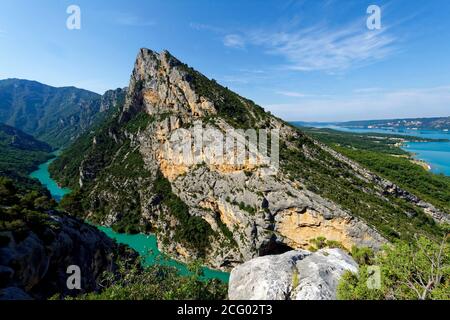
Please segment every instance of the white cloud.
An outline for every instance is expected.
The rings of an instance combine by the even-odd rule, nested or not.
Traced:
[[[240,49],[249,46],[259,47],[264,53],[281,57],[285,60],[281,63],[288,69],[302,71],[309,71],[318,70],[332,73],[336,71],[349,69],[351,67],[370,64],[388,57],[396,51],[397,37],[391,34],[388,27],[384,25],[381,30],[367,30],[365,19],[359,19],[341,27],[332,27],[322,24],[301,27],[296,23],[290,23],[270,28],[227,31],[226,29],[197,23],[191,23],[190,27],[197,30],[205,30],[223,35],[223,44],[227,47]]]
[[[236,48],[242,48],[245,46],[245,42],[243,38],[239,35],[235,34],[229,34],[225,36],[223,40],[223,44],[227,47]]]
[[[318,121],[339,121],[368,119],[426,117],[439,116],[450,116],[450,86],[439,86],[441,87],[397,90],[395,91],[385,91],[354,94],[350,96],[342,96],[324,97],[303,99],[296,103],[276,104],[266,105],[266,108],[275,114],[287,120]]]
[[[290,31],[273,31],[261,30],[249,32],[247,41],[253,45],[262,47],[267,54],[276,55],[284,58],[287,62],[286,67],[291,70],[306,71],[318,70],[327,71],[345,70],[351,67],[374,62],[386,58],[395,51],[395,37],[387,33],[387,28],[377,31],[372,31],[365,28],[363,23],[359,21],[342,28],[331,28],[321,25]]]

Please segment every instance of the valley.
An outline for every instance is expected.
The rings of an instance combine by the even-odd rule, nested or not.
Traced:
[[[326,128],[313,128],[301,127],[307,132],[336,150],[390,180],[414,194],[429,200],[434,204],[441,207],[445,211],[449,210],[450,196],[450,177],[439,174],[429,173],[423,162],[417,162],[415,153],[411,153],[410,146],[415,144],[420,145],[426,150],[430,148],[443,151],[443,157],[440,161],[446,162],[447,150],[450,141],[446,139],[449,135],[429,132],[416,136],[409,135],[388,134],[378,131],[371,133],[366,130],[362,132],[358,130],[350,132],[348,129],[342,132]],[[432,164],[431,169],[435,168],[434,161],[428,162]],[[438,173],[434,170],[430,171]]]
[[[327,129],[298,127],[274,116],[252,101],[241,96],[183,63],[167,51],[157,52],[143,48],[138,53],[127,89],[119,89],[88,98],[74,88],[70,89],[71,97],[78,97],[63,110],[87,115],[66,123],[56,107],[55,116],[59,120],[39,129],[32,123],[46,123],[46,116],[17,122],[16,115],[7,119],[45,142],[40,142],[30,135],[5,127],[5,157],[37,149],[25,166],[15,171],[36,190],[30,194],[29,186],[20,191],[13,189],[11,179],[17,179],[6,171],[9,160],[0,163],[4,186],[0,190],[9,200],[1,208],[4,221],[0,235],[8,238],[7,248],[25,244],[19,234],[47,241],[48,229],[64,230],[64,226],[48,224],[54,215],[92,233],[92,239],[83,239],[88,247],[98,247],[93,238],[108,244],[103,251],[116,258],[108,261],[109,278],[100,274],[98,269],[84,292],[68,292],[60,287],[36,293],[37,288],[47,285],[45,276],[24,284],[8,280],[26,294],[35,298],[48,298],[50,293],[77,299],[223,299],[227,297],[226,281],[230,298],[272,297],[290,299],[335,299],[343,295],[339,286],[358,286],[358,280],[349,276],[383,259],[383,252],[402,250],[399,254],[422,242],[434,250],[449,231],[450,177],[429,172],[416,163],[407,149],[426,144],[449,143],[444,137],[434,141],[432,136],[391,135],[378,132],[348,133]],[[279,166],[249,160],[251,155],[258,159],[265,157],[259,149],[253,149],[240,161],[225,164],[211,161],[210,152],[219,145],[227,156],[240,159],[235,143],[246,140],[246,129],[275,130],[279,135]],[[233,145],[228,145],[205,137],[201,148],[179,142],[196,135],[196,128],[206,131],[233,132]],[[187,161],[175,151],[182,146],[202,160],[196,163]],[[0,249],[0,263],[11,270],[13,266]],[[390,296],[390,288],[381,288],[377,294],[380,299]],[[15,91],[14,101],[28,101],[27,96]],[[73,260],[61,251],[56,261]],[[101,289],[94,284],[105,281],[109,284]],[[251,271],[254,264],[262,267],[261,272]],[[57,99],[65,99],[64,93],[54,93]],[[22,137],[23,151],[17,143],[17,137]],[[90,263],[90,252],[81,263]],[[259,289],[256,283],[272,283]],[[12,274],[20,276],[21,270],[14,269]],[[53,276],[54,269],[48,269],[48,278]],[[32,90],[44,87],[33,83]]]
[[[181,275],[188,276],[190,273],[186,265],[170,259],[160,252],[158,248],[156,236],[152,234],[128,234],[116,232],[111,228],[103,226],[99,226],[98,229],[118,243],[126,245],[136,251],[142,257],[144,266],[150,266],[154,264],[161,264],[177,268]],[[38,169],[30,174],[30,177],[38,179],[42,185],[46,187],[54,199],[59,202],[63,197],[71,192],[71,190],[67,188],[61,188],[50,176],[48,169],[49,165],[57,158],[54,158],[40,165]],[[229,274],[227,273],[205,268],[202,270],[204,279],[218,279],[224,282],[228,282]]]
[[[343,139],[346,133],[353,133],[367,137],[380,138],[377,140],[383,140],[390,145],[398,144],[404,152],[399,153],[399,149],[389,148],[391,154],[406,154],[411,153],[419,160],[427,162],[431,165],[430,170],[434,173],[439,174],[450,175],[450,132],[443,130],[432,130],[428,129],[414,130],[405,127],[393,128],[387,128],[347,127],[344,123],[340,124],[314,123],[309,124],[300,122],[293,122],[293,124],[302,127],[314,127],[325,130],[327,129],[340,131],[340,134],[334,131],[334,135],[340,135]],[[377,150],[372,143],[371,145],[373,150]],[[382,142],[379,147],[383,148],[384,144]]]

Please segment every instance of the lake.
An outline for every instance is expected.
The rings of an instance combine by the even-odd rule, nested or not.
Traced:
[[[181,275],[189,275],[189,271],[185,265],[175,260],[169,258],[160,252],[157,245],[157,239],[155,235],[151,234],[137,234],[133,235],[129,234],[123,234],[115,232],[112,228],[101,226],[97,226],[97,228],[105,233],[109,237],[116,240],[118,243],[125,244],[131,247],[143,257],[143,264],[149,266],[156,263],[176,267],[179,271]],[[49,165],[56,159],[56,157],[40,165],[38,169],[30,174],[30,176],[39,180],[49,191],[56,201],[60,201],[63,196],[71,192],[71,190],[67,188],[61,188],[50,176],[48,169]],[[229,278],[229,273],[211,269],[204,267],[203,270],[204,279],[218,279],[224,282],[228,282]]]
[[[375,133],[394,134],[418,137],[429,139],[448,139],[449,141],[443,142],[408,142],[402,147],[404,150],[412,153],[414,158],[427,162],[431,167],[431,172],[438,174],[442,174],[450,176],[450,131],[448,132],[437,130],[416,130],[404,128],[380,128],[372,129],[366,128],[344,127],[338,126],[331,124],[319,124],[315,123],[310,125],[311,127],[322,128],[327,128],[345,132],[364,133]],[[302,125],[306,126],[309,124],[302,123]],[[297,124],[294,121],[293,124]]]

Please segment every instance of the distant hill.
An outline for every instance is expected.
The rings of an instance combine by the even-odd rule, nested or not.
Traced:
[[[28,174],[35,170],[40,163],[44,162],[52,157],[51,153],[52,147],[45,143],[37,140],[31,136],[15,128],[0,123],[0,176],[4,176],[14,180],[20,188],[23,187],[38,189],[40,186],[38,182],[28,178]]]
[[[57,88],[34,81],[15,79],[0,80],[0,122],[5,123],[21,130],[55,147],[59,147],[67,145],[88,129],[106,113],[110,108],[115,99],[124,97],[124,89],[119,89],[105,93],[104,100],[100,94],[73,87],[65,87]]]
[[[391,127],[398,128],[423,129],[446,130],[450,130],[450,117],[435,117],[433,118],[419,118],[401,119],[379,120],[372,120],[354,121],[335,123],[336,125],[346,127],[361,127],[366,128],[370,127],[372,128]]]

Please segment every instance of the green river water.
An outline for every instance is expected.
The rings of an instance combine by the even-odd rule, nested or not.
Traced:
[[[176,267],[182,275],[188,275],[189,271],[185,265],[179,262],[169,258],[162,254],[158,249],[156,236],[152,234],[123,234],[113,231],[112,228],[102,226],[98,226],[98,229],[102,231],[109,237],[114,239],[119,243],[126,244],[138,252],[144,259],[144,264],[148,266],[157,263]],[[30,174],[30,176],[39,180],[49,191],[55,199],[55,200],[60,201],[64,195],[69,193],[72,191],[67,188],[61,188],[50,176],[48,169],[49,164],[57,158],[53,158],[45,163],[41,164],[38,169]],[[229,273],[211,269],[204,267],[203,272],[205,279],[213,279],[213,278],[228,282],[229,278]]]

